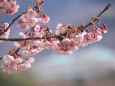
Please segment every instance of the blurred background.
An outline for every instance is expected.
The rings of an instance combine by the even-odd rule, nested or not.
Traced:
[[[111,2],[112,4],[111,8],[101,16],[104,22],[108,25],[109,29],[107,34],[103,35],[103,39],[99,42],[88,46],[89,47],[81,48],[75,52],[71,55],[65,55],[67,56],[62,55],[58,55],[53,53],[52,50],[43,50],[41,53],[34,56],[36,60],[35,59],[35,63],[32,64],[32,68],[26,71],[22,72],[18,74],[13,74],[9,75],[5,73],[4,74],[0,68],[0,86],[115,86],[115,9],[114,11],[115,5],[115,0],[45,0],[44,7],[44,9],[46,13],[51,19],[51,20],[49,24],[50,28],[54,31],[57,24],[60,23],[66,24],[70,23],[73,25],[81,25],[83,22],[87,24],[93,16],[96,16],[101,11],[102,11],[105,6]],[[9,16],[2,14],[0,14],[0,24],[4,23],[5,22],[9,22],[19,14],[27,10],[27,5],[29,4],[36,5],[30,0],[25,0],[27,1],[22,0],[18,0],[16,1],[20,4],[20,8],[19,10],[15,15]],[[7,54],[10,49],[15,48],[12,44],[12,42],[5,42],[1,44],[0,45],[0,57],[1,57],[6,54]],[[11,28],[11,32],[10,37],[19,37],[18,32],[22,31],[16,27],[17,23],[17,21]],[[2,64],[2,61],[0,61],[0,64]]]

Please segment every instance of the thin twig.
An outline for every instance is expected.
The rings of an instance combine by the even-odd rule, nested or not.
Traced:
[[[26,12],[22,13],[21,15],[19,15],[14,19],[12,21],[6,29],[0,33],[0,35],[4,34],[11,26],[14,22],[22,16],[22,14],[27,13]]]
[[[110,8],[111,4],[112,3],[109,4],[99,13],[97,17],[99,17],[106,11]],[[84,27],[82,27],[82,29],[86,28],[92,24],[90,23],[89,23]],[[93,22],[97,20],[96,17],[93,21]]]
[[[1,60],[4,58],[2,57],[0,59]]]
[[[16,55],[20,49],[19,47],[15,52]]]

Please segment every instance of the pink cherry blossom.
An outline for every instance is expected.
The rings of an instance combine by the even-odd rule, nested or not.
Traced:
[[[46,39],[43,43],[43,48],[46,48],[47,49],[52,47],[52,44],[47,40]]]
[[[21,48],[24,55],[33,55],[38,53],[42,51],[44,48],[42,48],[43,44],[44,43],[40,40],[32,40],[30,41],[25,41],[19,42],[15,42],[14,45]]]
[[[86,47],[91,43],[93,43],[89,40],[84,40],[81,44],[82,47]]]
[[[3,59],[4,62],[7,63],[12,63],[14,61],[14,57],[9,55],[5,55]]]
[[[58,54],[64,54],[65,55],[74,53],[72,52],[78,49],[78,48],[75,42],[74,43],[74,39],[64,38],[66,39],[63,39],[61,43],[59,43],[57,47],[54,47],[54,52]]]
[[[5,32],[3,33],[5,34],[1,34],[0,37],[1,38],[9,38],[10,32],[10,28]],[[2,24],[4,25],[0,25],[0,29],[3,29],[0,31],[3,31],[10,25],[7,23]],[[3,41],[0,41],[1,44]]]
[[[33,63],[35,59],[31,57],[32,58],[28,58],[27,61],[29,63]]]
[[[0,3],[0,12],[6,14],[11,14],[12,15],[18,11],[19,7],[20,6],[16,4],[16,0],[1,0]]]
[[[48,48],[53,45],[50,43],[51,42],[45,39],[42,38],[46,36],[46,35],[49,36],[53,33],[52,32],[51,30],[47,30],[47,27],[45,26],[41,26],[40,24],[36,24],[35,26],[31,28],[26,32],[25,33],[21,32],[18,34],[22,37],[20,38],[26,38],[37,37],[40,39],[36,40],[31,40],[16,42],[14,42],[14,44],[16,47],[20,47],[22,50],[23,54],[28,55],[34,55],[40,52],[45,48]]]
[[[43,30],[39,24],[36,24],[34,28],[34,33],[35,37],[43,38],[46,32],[44,29]]]
[[[35,25],[38,21],[37,17],[36,19],[37,14],[36,11],[35,11],[31,8],[29,8],[27,12],[28,13],[23,14],[20,18],[19,22],[18,23],[18,27],[26,30],[30,28],[31,27],[35,26]]]
[[[31,57],[31,58],[26,59],[26,62],[22,64],[19,65],[18,68],[19,71],[24,71],[28,69],[29,68],[31,68],[31,64],[34,62],[34,58]]]
[[[3,70],[3,72],[7,72],[8,74],[17,73],[21,71],[25,71],[26,70],[29,68],[31,68],[31,64],[34,62],[34,58],[30,57],[32,58],[28,58],[24,61],[20,56],[16,56],[14,59],[14,57],[9,55],[5,55],[3,58],[4,63],[3,63],[1,67]]]
[[[43,46],[43,40],[41,39],[39,40],[30,40],[26,41],[14,42],[14,44],[16,47],[20,47],[22,50],[23,54],[28,55],[32,55],[36,54],[40,52],[45,48],[41,47]],[[36,37],[36,35],[33,28],[31,28],[32,32],[31,31],[24,33],[22,32],[18,34],[23,38],[27,38],[32,37],[30,36]],[[36,32],[39,33],[41,32]],[[39,29],[39,28],[38,27],[38,29]],[[42,37],[43,37],[43,36],[42,35]]]
[[[27,65],[24,63],[25,64],[20,64],[18,67],[19,72],[20,71],[24,71],[28,69]]]
[[[42,14],[41,16],[40,14],[40,18],[38,18],[39,23],[40,22],[47,23],[51,20],[50,19],[46,14]]]
[[[102,24],[104,25],[100,27],[102,31],[102,33],[107,33],[107,28],[108,28],[106,24]]]
[[[60,43],[59,39],[55,38],[50,38],[49,41],[52,45],[53,48],[58,47],[59,42]]]
[[[65,33],[66,29],[61,23],[59,23],[56,28],[57,29],[56,32],[57,35],[61,35],[61,34]]]
[[[18,25],[19,28],[24,29],[29,29],[29,28],[28,24],[24,22],[21,20],[19,20]]]
[[[85,31],[81,33],[80,33],[76,35],[75,34],[75,39],[76,41],[81,43],[82,41],[83,43],[84,37],[87,33]]]
[[[84,39],[84,40],[81,44],[82,47],[84,47],[88,45],[94,43],[92,42],[97,42],[101,40],[102,38],[102,34],[101,36],[102,32],[100,31],[103,31],[99,28],[97,28],[94,30],[93,28],[92,32],[90,32],[85,35],[86,39]]]

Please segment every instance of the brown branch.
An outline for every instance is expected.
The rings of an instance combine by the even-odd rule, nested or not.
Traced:
[[[96,17],[100,17],[104,12],[110,8],[111,4],[111,3],[107,5],[101,13],[100,11],[100,14]]]
[[[4,58],[2,57],[0,59],[1,60]]]
[[[22,14],[26,13],[25,12],[19,15],[14,19],[12,21],[6,29],[0,33],[0,35],[4,34],[11,26],[14,22],[22,16]]]
[[[16,55],[20,49],[19,47],[15,52]]]
[[[96,16],[99,17],[106,11],[110,8],[111,4],[112,3],[109,4]],[[92,24],[90,23],[89,23],[84,27],[79,27],[83,29],[86,28]],[[93,22],[97,20],[96,17],[93,21]]]
[[[15,18],[14,18],[6,29],[0,33],[0,35],[4,34],[12,25],[12,23],[13,25],[15,21],[19,19],[22,15],[26,13],[28,11],[24,12],[19,15]],[[41,1],[40,0],[39,5],[41,5],[45,2],[43,1],[45,0]],[[34,8],[33,6],[33,9],[37,7],[36,5]]]
[[[32,40],[43,39],[45,37],[41,38],[37,37],[33,37],[31,38],[7,38],[9,39],[4,38],[0,38],[0,40],[9,41],[23,41]],[[104,10],[101,11],[97,17],[100,17],[104,12],[108,10],[111,5],[111,3],[107,5],[104,9]],[[84,29],[91,25],[91,23],[89,23],[84,27],[80,26],[82,27],[79,28]],[[54,35],[53,37],[55,37],[59,39],[60,38],[62,38],[58,35]],[[93,22],[97,21],[96,17],[93,21]],[[47,37],[47,39],[51,38],[52,36],[51,37]],[[65,34],[66,33],[62,34],[65,35]]]
[[[42,39],[38,37],[34,37],[32,38],[7,38],[9,39],[5,38],[0,38],[0,40],[9,41],[22,41],[33,40]]]

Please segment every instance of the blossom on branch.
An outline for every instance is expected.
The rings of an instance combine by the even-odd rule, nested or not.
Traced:
[[[65,25],[63,25],[60,23],[59,23],[56,28],[57,29],[56,32],[57,35],[60,35],[66,32],[66,30],[64,26]]]
[[[36,19],[37,14],[38,13],[31,8],[29,8],[27,12],[21,16],[19,22],[18,21],[18,26],[19,28],[27,30],[28,29],[31,27],[33,27],[38,21],[37,17]]]
[[[31,68],[31,63],[35,62],[34,61],[34,58],[30,57],[32,58],[29,58],[25,59],[25,61],[22,59],[20,55],[10,56],[12,55],[4,55],[3,60],[4,62],[1,67],[3,70],[3,71],[9,73],[7,74],[17,73],[21,71],[25,71],[26,70],[29,68]]]
[[[19,8],[19,5],[16,4],[16,0],[0,0],[0,13],[9,14],[13,15],[13,14],[17,12]]]
[[[31,28],[32,27],[33,27],[37,24],[41,23],[39,22],[47,23],[51,20],[50,19],[46,14],[44,14],[42,10],[41,10],[38,14],[37,9],[39,9],[38,5],[34,10],[30,5],[28,11],[21,16],[19,22],[18,21],[18,26],[19,28],[27,30]],[[40,16],[38,19],[39,14]],[[35,9],[36,9],[36,10],[35,11]]]
[[[9,38],[10,33],[10,29],[8,29],[4,34],[0,35],[0,38]],[[0,32],[1,32],[6,29],[9,25],[8,23],[4,23],[3,25],[0,25]],[[0,40],[0,44],[2,42],[4,42]]]
[[[40,22],[47,23],[51,20],[50,19],[46,14],[42,14],[41,13],[40,18],[38,18],[39,23]]]
[[[41,38],[45,37],[49,35],[49,37],[52,33],[52,32],[51,30],[47,31],[47,27],[45,31],[45,29],[40,26],[42,25],[36,24],[36,25],[27,31],[28,32],[22,33],[22,32],[18,34],[23,38],[28,38],[37,37],[40,39],[36,40],[30,40],[26,41],[14,42],[14,44],[16,47],[20,47],[21,48],[23,53],[26,55],[34,55],[40,52],[45,48],[47,48],[52,45],[51,44],[50,41],[49,43],[47,39],[43,39]]]
[[[78,47],[76,43],[74,41],[76,40],[73,39],[65,38],[60,42],[62,43],[60,43],[55,47],[54,48],[54,52],[58,54],[64,54],[62,55],[72,54],[73,52],[74,51],[78,49]]]

